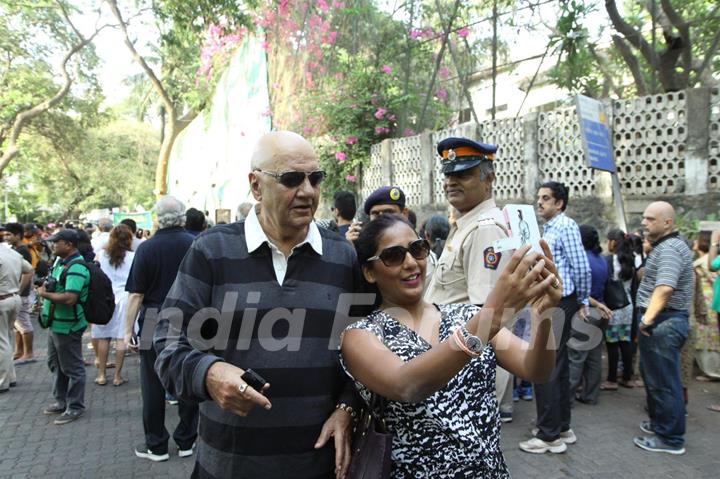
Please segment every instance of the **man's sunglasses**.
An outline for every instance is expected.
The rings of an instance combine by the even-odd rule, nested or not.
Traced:
[[[422,260],[427,258],[430,252],[430,245],[425,239],[419,239],[410,243],[408,247],[400,246],[393,246],[385,249],[378,255],[368,258],[367,262],[381,260],[385,266],[390,267],[401,265],[404,261],[408,252],[415,260]]]
[[[299,186],[304,182],[306,177],[309,179],[311,186],[315,187],[325,178],[326,174],[324,170],[317,170],[309,173],[298,171],[291,171],[280,173],[273,172],[260,169],[256,169],[256,171],[275,178],[279,183],[288,188],[294,188]]]

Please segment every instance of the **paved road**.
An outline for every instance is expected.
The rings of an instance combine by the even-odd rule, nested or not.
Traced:
[[[175,453],[167,463],[156,463],[134,457],[133,446],[143,441],[137,355],[127,360],[125,372],[130,381],[121,387],[99,386],[92,383],[96,370],[89,366],[86,399],[88,410],[83,419],[64,426],[53,426],[52,419],[41,414],[42,408],[51,401],[51,376],[43,360],[18,367],[18,386],[0,398],[0,478],[153,478],[188,477],[192,469],[193,458],[179,459]],[[503,426],[503,446],[510,469],[515,478],[614,478],[623,477],[646,478],[720,478],[720,455],[717,450],[720,439],[720,415],[704,408],[711,402],[720,402],[720,383],[696,383],[691,384],[686,456],[661,455],[644,452],[632,444],[632,437],[640,433],[637,425],[643,418],[643,393],[639,390],[621,390],[617,392],[603,392],[598,406],[577,405],[573,411],[573,427],[579,440],[562,455],[532,455],[520,451],[516,444],[528,436],[534,417],[534,402],[517,402],[514,421]],[[41,329],[36,340],[38,356],[44,359],[46,335]],[[170,431],[177,421],[174,407],[168,406],[167,424]],[[92,353],[84,348],[89,359]]]

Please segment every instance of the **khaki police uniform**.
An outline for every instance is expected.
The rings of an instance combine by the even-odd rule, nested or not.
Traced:
[[[451,229],[442,254],[439,258],[425,295],[426,300],[438,304],[459,303],[484,304],[488,295],[493,288],[509,259],[513,251],[495,252],[492,246],[494,241],[508,237],[509,230],[502,213],[492,198],[479,204],[457,219],[456,225]]]

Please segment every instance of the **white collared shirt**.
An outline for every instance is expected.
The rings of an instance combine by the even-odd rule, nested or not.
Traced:
[[[278,283],[282,285],[287,271],[288,259],[280,249],[272,243],[262,228],[256,213],[256,209],[252,208],[245,220],[245,232],[248,251],[250,253],[256,250],[266,242],[271,249],[273,265]],[[291,255],[294,250],[308,243],[318,255],[322,255],[322,238],[318,228],[313,220],[309,225],[307,234],[304,240],[292,248]]]

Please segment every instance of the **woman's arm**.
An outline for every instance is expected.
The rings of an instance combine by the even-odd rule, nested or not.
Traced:
[[[457,347],[452,337],[416,358],[405,362],[383,345],[373,333],[362,330],[348,330],[342,339],[342,354],[349,371],[353,377],[374,392],[391,400],[407,402],[420,402],[444,386],[469,361],[469,357]],[[491,342],[506,321],[512,318],[515,314],[507,314],[507,310],[517,311],[530,302],[543,311],[553,302],[546,297],[559,298],[558,289],[551,286],[556,279],[556,271],[551,259],[537,261],[542,257],[534,252],[525,256],[530,247],[525,247],[516,251],[481,310],[467,322],[467,329],[478,336],[484,343]]]
[[[342,340],[342,355],[349,371],[353,377],[375,393],[390,400],[414,403],[422,401],[441,388],[465,366],[470,359],[468,355],[459,349],[451,337],[412,360],[405,362],[381,343],[377,336],[367,330],[353,329],[345,333]],[[476,316],[480,316],[479,324],[488,323],[484,330],[489,330],[491,321],[501,321],[502,309],[483,308]]]
[[[518,337],[505,328],[497,334],[492,341],[498,364],[512,374],[526,380],[539,383],[545,382],[553,371],[555,364],[555,341],[552,329],[552,319],[547,315],[540,317],[531,309],[532,334],[529,343]]]

